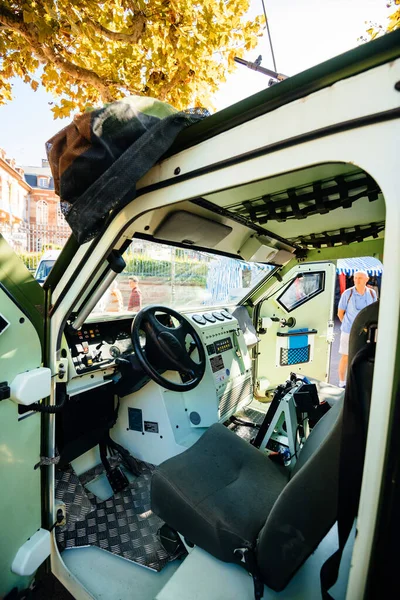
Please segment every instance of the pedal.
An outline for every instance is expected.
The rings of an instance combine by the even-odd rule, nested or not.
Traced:
[[[110,484],[114,493],[121,492],[129,486],[129,482],[126,476],[121,469],[117,466],[106,472],[107,477]]]

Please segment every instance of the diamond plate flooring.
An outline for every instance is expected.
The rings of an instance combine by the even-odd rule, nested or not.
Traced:
[[[60,551],[75,547],[96,546],[156,571],[160,571],[167,563],[177,557],[169,554],[162,545],[157,532],[164,523],[159,517],[152,513],[150,506],[150,484],[153,467],[145,464],[140,475],[133,480],[125,490],[104,501],[100,501],[95,495],[84,488],[82,482],[87,483],[88,477],[84,474],[80,480],[72,469],[57,472],[56,499],[66,504],[67,512],[67,525],[56,528],[56,538]],[[94,474],[103,472],[101,466],[96,468]]]
[[[259,428],[243,425],[234,422],[228,425],[228,427],[231,430],[237,435],[245,440],[249,442],[256,437]],[[235,414],[235,417],[251,422],[255,423],[259,425],[262,423],[265,416],[265,412],[258,411],[248,407],[247,407]]]

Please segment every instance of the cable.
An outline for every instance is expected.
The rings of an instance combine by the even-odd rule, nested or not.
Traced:
[[[59,394],[57,392],[56,396],[61,395],[61,403],[54,405],[44,405],[38,402],[33,404],[29,406],[30,410],[42,413],[53,414],[59,413],[63,409],[67,399],[66,387],[66,383],[57,383],[57,387]]]
[[[269,24],[268,21],[265,7],[264,0],[261,0],[266,23],[267,32],[269,40],[272,59],[273,63],[274,71],[277,72],[277,70],[275,58],[272,44],[272,40],[269,28]]]

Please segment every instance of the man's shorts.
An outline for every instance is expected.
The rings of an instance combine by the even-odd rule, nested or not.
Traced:
[[[339,353],[340,354],[344,355],[348,355],[349,353],[349,338],[350,334],[349,333],[341,332],[340,338]]]

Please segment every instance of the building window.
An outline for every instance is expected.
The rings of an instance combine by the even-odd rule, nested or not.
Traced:
[[[62,227],[67,225],[65,218],[61,210],[61,208],[60,203],[57,203],[57,225]]]
[[[37,203],[36,208],[36,220],[37,224],[46,225],[47,225],[48,221],[48,207],[47,203],[43,200],[39,200]]]
[[[39,187],[48,188],[49,186],[49,181],[47,177],[39,177],[38,179],[38,183]]]

